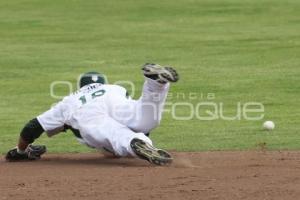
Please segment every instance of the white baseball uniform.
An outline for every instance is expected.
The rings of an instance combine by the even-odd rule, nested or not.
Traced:
[[[133,138],[138,138],[152,144],[152,141],[144,134],[157,127],[160,121],[164,105],[169,87],[169,83],[165,84],[160,84],[150,79],[146,78],[141,96],[137,101],[126,97],[126,92],[125,88],[116,85],[102,84],[95,83],[82,87],[81,89],[66,97],[60,102],[49,110],[37,117],[38,121],[49,136],[51,136],[63,130],[65,124],[79,130],[82,137],[81,142],[86,144],[91,147],[99,149],[105,148],[118,156],[136,156],[130,147],[130,143]]]

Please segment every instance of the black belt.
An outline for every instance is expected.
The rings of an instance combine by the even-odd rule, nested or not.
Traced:
[[[71,130],[75,137],[82,139],[82,137],[79,130],[72,127],[68,125],[64,125],[64,131],[67,131],[69,128]]]

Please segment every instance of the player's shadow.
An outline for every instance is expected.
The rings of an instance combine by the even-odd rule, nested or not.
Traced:
[[[142,160],[133,158],[115,158],[105,157],[101,155],[87,155],[83,154],[81,157],[78,153],[78,155],[74,156],[71,154],[70,156],[62,155],[55,155],[44,156],[41,160],[37,161],[39,164],[52,165],[84,165],[105,166],[109,166],[130,167],[148,167],[151,165],[146,161]]]

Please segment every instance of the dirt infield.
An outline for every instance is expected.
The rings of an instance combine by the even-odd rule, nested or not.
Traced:
[[[148,199],[170,199],[174,200],[203,199],[226,199],[230,200],[237,199],[286,199],[300,199],[300,152],[261,152],[251,151],[249,152],[212,152],[190,153],[174,153],[175,161],[171,166],[165,167],[150,166],[147,162],[135,159],[111,159],[105,158],[100,154],[46,154],[42,160],[34,162],[9,163],[0,158],[0,199],[26,200],[37,199],[62,199],[66,200],[89,199],[123,199],[141,200]]]

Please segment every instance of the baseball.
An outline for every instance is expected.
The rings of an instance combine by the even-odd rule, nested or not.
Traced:
[[[263,128],[266,130],[273,130],[275,127],[275,125],[273,121],[265,121],[263,124]]]

